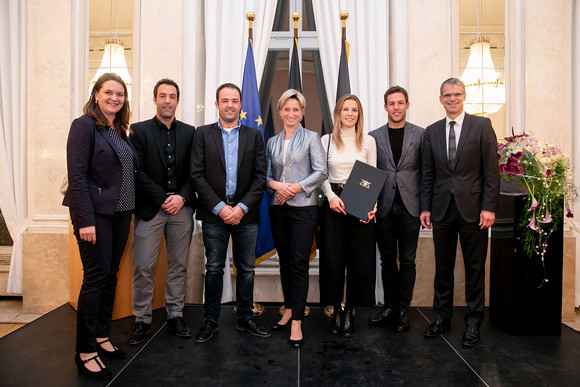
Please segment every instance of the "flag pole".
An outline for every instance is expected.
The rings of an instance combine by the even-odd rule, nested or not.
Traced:
[[[349,13],[346,11],[341,11],[339,15],[339,17],[342,22],[342,38],[343,40],[346,39],[346,21],[348,18],[349,17]]]
[[[297,39],[298,37],[298,21],[299,21],[301,17],[299,13],[296,12],[291,15],[291,16],[294,23],[293,25],[294,27],[294,39]]]
[[[339,77],[337,85],[337,101],[342,95],[350,93],[350,81],[348,73],[348,56],[346,46],[346,22],[349,17],[349,13],[346,11],[342,11],[338,14],[341,21],[342,26],[341,49],[341,55],[339,67]],[[323,308],[323,314],[327,317],[331,318],[334,313],[334,305],[328,305]],[[343,301],[340,306],[344,310],[345,305]],[[352,311],[356,314],[356,310]]]
[[[249,39],[253,39],[253,22],[255,19],[255,15],[253,12],[249,12],[246,14],[246,18],[249,22],[249,31],[248,35]]]
[[[251,11],[246,14],[246,18],[249,22],[248,33],[248,37],[253,47],[253,22],[255,19],[255,14]],[[252,312],[253,316],[259,316],[263,314],[265,310],[264,306],[254,301],[252,307]],[[237,316],[237,306],[234,306],[233,310],[233,314]],[[234,274],[235,272],[235,264],[234,266]],[[253,50],[252,48],[252,54]]]

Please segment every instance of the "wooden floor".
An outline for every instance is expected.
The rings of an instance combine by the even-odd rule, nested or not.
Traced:
[[[0,324],[0,338],[1,338],[18,329],[26,325],[27,324],[10,323],[6,323],[8,324]]]

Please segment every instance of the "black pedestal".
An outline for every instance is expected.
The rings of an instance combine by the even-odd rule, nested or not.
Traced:
[[[516,228],[518,219],[527,202],[524,195],[515,196],[501,194],[496,220],[491,232],[490,275],[490,304],[489,315],[490,321],[505,329],[509,334],[517,335],[557,336],[561,334],[562,296],[563,238],[563,223],[561,219],[557,230],[552,233],[549,240],[548,250],[545,256],[546,277],[549,281],[542,284],[543,272],[540,256],[535,254],[530,257],[525,253]]]

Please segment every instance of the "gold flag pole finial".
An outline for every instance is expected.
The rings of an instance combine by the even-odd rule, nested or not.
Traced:
[[[255,19],[255,15],[253,12],[249,12],[246,14],[246,18],[249,22],[249,39],[253,39],[253,22]]]
[[[348,19],[349,15],[350,14],[346,11],[341,11],[339,15],[339,17],[342,22],[342,39],[346,39],[346,20]]]
[[[294,23],[294,37],[295,39],[298,38],[298,21],[299,21],[301,17],[300,14],[295,12],[296,13],[292,13],[291,17]]]

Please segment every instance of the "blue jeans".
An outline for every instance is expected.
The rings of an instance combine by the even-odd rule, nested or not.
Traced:
[[[252,317],[253,293],[255,258],[255,253],[258,231],[258,223],[242,224],[234,226],[225,224],[220,220],[215,223],[203,222],[203,238],[207,260],[206,264],[205,287],[204,319],[217,322],[220,315],[220,308],[223,286],[223,275],[227,257],[226,256],[229,239],[231,234],[233,246],[233,259],[236,270],[236,285],[237,317],[240,322],[244,321]]]

